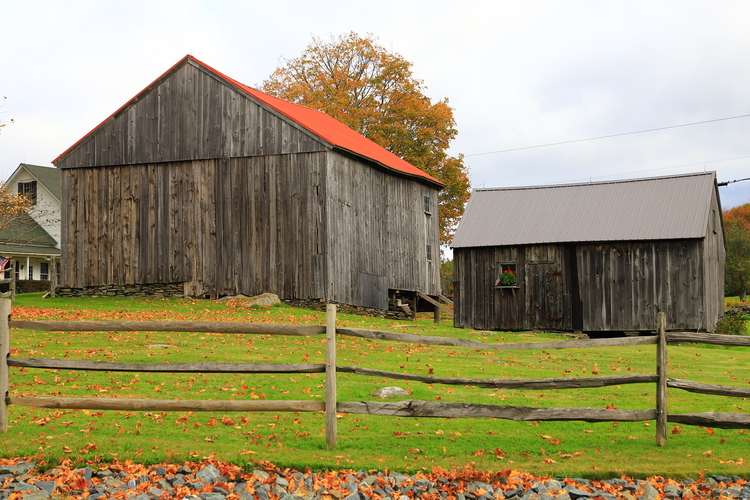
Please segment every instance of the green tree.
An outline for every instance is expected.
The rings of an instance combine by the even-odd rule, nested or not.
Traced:
[[[326,42],[315,37],[300,57],[284,61],[263,84],[262,90],[283,99],[322,111],[443,182],[445,186],[439,196],[439,211],[441,244],[449,244],[469,195],[468,170],[463,161],[463,156],[453,157],[446,152],[457,133],[453,112],[446,98],[434,103],[423,94],[427,87],[412,75],[411,64],[402,57],[383,48],[371,34],[363,37],[351,32]]]
[[[453,294],[454,286],[454,271],[453,260],[441,259],[440,276],[442,293],[449,297]]]
[[[725,291],[727,295],[739,295],[741,300],[745,301],[747,295],[750,290],[750,202],[723,212],[727,249],[725,271]]]

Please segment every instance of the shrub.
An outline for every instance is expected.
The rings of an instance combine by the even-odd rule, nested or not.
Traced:
[[[34,280],[16,280],[16,293],[22,293],[39,292],[50,291],[50,281]]]
[[[716,334],[733,335],[747,335],[746,321],[745,316],[726,316],[718,322],[715,332]]]

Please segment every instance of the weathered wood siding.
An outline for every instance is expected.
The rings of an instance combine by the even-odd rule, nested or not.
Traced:
[[[713,190],[706,236],[703,245],[703,255],[704,259],[703,266],[705,278],[704,282],[705,288],[704,298],[707,322],[706,329],[709,333],[715,331],[717,321],[724,316],[724,275],[726,252],[722,213],[716,190]]]
[[[467,249],[454,249],[453,257],[454,263],[454,325],[458,327],[491,330],[524,330],[524,320],[525,288],[509,289],[497,289],[494,285],[500,274],[500,262],[518,262],[517,279],[523,282],[523,252],[521,247],[480,247]]]
[[[704,307],[704,284],[702,239],[688,240],[671,240],[647,242],[619,242],[595,245],[581,245],[578,250],[581,293],[583,303],[584,331],[626,331],[630,330],[651,331],[655,329],[655,317],[658,312],[666,312],[668,329],[694,329],[706,327],[706,311]]]
[[[320,151],[326,150],[325,144],[318,138],[300,126],[269,111],[266,107],[225,83],[192,62],[188,62],[164,80],[157,82],[137,100],[116,113],[83,141],[74,147],[55,164],[60,168],[71,168],[153,163]]]
[[[66,265],[63,265],[62,285],[76,287],[116,284],[185,282],[188,295],[218,295],[271,292],[286,298],[324,297],[325,269],[323,257],[323,223],[325,153],[304,154],[62,170],[64,189],[70,199],[63,207],[63,245]]]
[[[459,327],[495,330],[520,330],[535,329],[572,330],[572,285],[569,278],[567,252],[566,247],[561,245],[532,245],[515,247],[484,247],[465,249],[454,249],[455,305],[454,324]],[[501,264],[516,263],[518,285],[514,288],[499,288],[494,286],[501,273]]]
[[[459,327],[498,330],[524,330],[528,329],[602,331],[654,331],[656,313],[664,311],[667,316],[669,330],[683,329],[713,331],[722,308],[724,251],[723,235],[720,226],[714,234],[710,225],[709,238],[703,239],[600,243],[567,245],[535,245],[514,247],[454,248],[454,274],[456,282],[456,302],[455,325]],[[494,282],[500,275],[500,263],[516,262],[519,286],[514,289],[495,289]]]
[[[328,236],[327,256],[330,268],[327,295],[337,301],[350,304],[366,303],[374,287],[387,293],[387,289],[419,291],[431,295],[439,294],[439,244],[437,212],[437,189],[411,179],[393,175],[380,168],[375,168],[352,156],[334,152],[329,155],[327,184],[328,194],[327,218]],[[387,294],[379,294],[380,304],[369,304],[373,307],[387,308]],[[429,215],[424,209],[423,196],[429,196],[433,210]],[[432,246],[432,260],[427,259],[427,244]]]

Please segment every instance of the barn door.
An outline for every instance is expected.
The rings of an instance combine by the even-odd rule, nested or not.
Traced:
[[[560,330],[564,329],[563,314],[563,294],[562,275],[559,264],[547,262],[531,262],[526,265],[526,314],[529,329],[539,329]]]

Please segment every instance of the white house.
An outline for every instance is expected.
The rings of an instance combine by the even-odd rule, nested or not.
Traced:
[[[9,278],[14,270],[16,279],[27,280],[52,280],[56,269],[59,273],[60,248],[61,173],[55,168],[21,163],[5,183],[9,193],[14,194],[18,193],[27,196],[32,204],[27,217],[15,217],[0,229],[0,256],[11,259],[6,266],[5,278]]]

